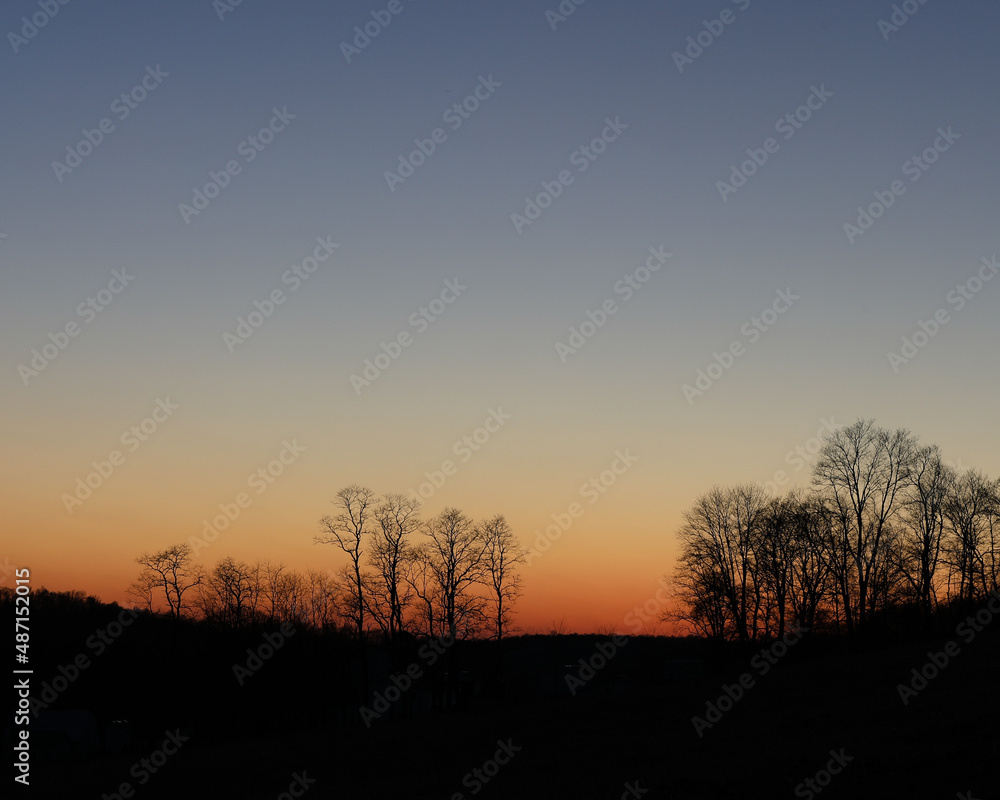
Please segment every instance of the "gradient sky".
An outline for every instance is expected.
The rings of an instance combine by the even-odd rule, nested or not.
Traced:
[[[546,15],[558,2],[408,2],[349,64],[340,46],[390,3],[246,0],[221,19],[211,0],[67,4],[30,39],[7,41],[3,61],[2,334],[3,459],[0,486],[3,564],[32,567],[36,585],[84,590],[123,603],[138,553],[186,540],[244,490],[254,502],[199,558],[210,566],[226,555],[325,569],[341,565],[333,549],[312,543],[338,489],[355,482],[383,491],[409,492],[450,458],[457,470],[425,503],[425,517],[453,504],[477,518],[504,512],[526,546],[574,501],[586,511],[526,572],[519,624],[539,630],[564,617],[569,631],[616,624],[656,592],[658,579],[671,569],[681,512],[713,484],[772,480],[779,469],[800,485],[809,473],[785,462],[823,426],[873,416],[886,427],[906,427],[959,463],[1000,474],[996,411],[999,280],[985,282],[961,307],[950,293],[998,254],[1000,110],[992,88],[1000,68],[997,3],[928,1],[896,31],[879,31],[894,11],[890,2],[583,3],[563,21]],[[564,364],[554,346],[610,298],[618,311]],[[413,342],[360,396],[349,380],[404,330]],[[222,337],[277,288],[285,302],[232,353]],[[115,449],[125,461],[71,514],[62,497]],[[689,402],[682,389],[735,340],[746,348],[703,395]],[[949,318],[911,361],[894,370],[887,357],[941,308]],[[186,222],[178,208],[234,159],[241,169],[201,213]],[[852,244],[843,228],[898,179],[906,191]],[[520,234],[511,217],[565,169],[574,179]],[[431,155],[393,192],[384,176],[438,127],[445,134]],[[771,136],[779,147],[725,202],[717,185]],[[280,454],[286,439],[306,449],[258,496],[246,479]],[[318,236],[340,245],[295,292],[281,277],[315,250]],[[618,449],[639,459],[594,503],[579,487],[611,466]],[[167,399],[180,407],[132,452],[120,437]],[[673,255],[628,301],[613,287],[645,264],[651,246]],[[18,370],[70,322],[79,334],[35,377]],[[484,423],[493,408],[511,416],[466,462],[452,447]],[[114,128],[68,175],[53,169],[104,117]],[[807,101],[814,86],[833,94],[786,141],[774,125]],[[295,116],[250,163],[239,146],[272,120],[273,108]],[[425,331],[409,320],[442,292],[448,279],[467,287]],[[773,303],[778,289],[799,296],[755,342],[741,331]],[[959,136],[915,182],[905,166],[948,128]],[[578,150],[603,133],[607,118],[628,125],[582,173]],[[444,115],[476,89],[482,76],[494,89],[456,130]],[[78,308],[110,283],[115,269],[135,277],[99,314]],[[18,34],[39,3],[15,0],[0,13],[0,30]],[[117,99],[158,69],[167,75],[123,118]],[[674,55],[701,34],[712,42],[680,72]],[[729,9],[719,37],[702,32]]]

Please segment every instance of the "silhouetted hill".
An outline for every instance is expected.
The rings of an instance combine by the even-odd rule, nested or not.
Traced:
[[[968,642],[957,634],[931,640],[872,639],[860,650],[834,638],[805,637],[785,648],[762,644],[749,650],[696,639],[633,637],[618,643],[606,636],[521,636],[502,643],[475,641],[448,645],[410,639],[393,648],[372,645],[366,658],[372,691],[387,699],[388,709],[367,726],[357,707],[364,694],[364,669],[354,642],[338,632],[296,631],[288,637],[278,627],[228,631],[141,614],[107,644],[100,636],[126,611],[79,597],[44,597],[34,597],[33,696],[81,652],[91,661],[50,705],[52,710],[91,710],[103,737],[97,752],[34,752],[31,797],[112,797],[127,783],[136,797],[277,798],[298,780],[309,798],[620,798],[638,784],[648,798],[808,797],[804,781],[818,774],[837,752],[851,759],[822,792],[823,798],[950,798],[968,790],[983,800],[995,797],[995,768],[1000,752],[996,664],[1000,663],[1000,629],[987,625]],[[927,686],[904,705],[897,687],[950,642],[960,650]],[[109,747],[108,722],[128,719],[133,741],[118,752]],[[234,668],[279,638],[282,644],[241,680]],[[728,708],[717,721],[708,715],[707,703]],[[696,730],[694,716],[711,723]]]

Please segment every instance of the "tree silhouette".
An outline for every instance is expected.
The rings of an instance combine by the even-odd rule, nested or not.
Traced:
[[[935,446],[918,447],[914,452],[910,469],[910,479],[903,501],[902,515],[906,524],[901,534],[899,568],[915,597],[924,619],[932,613],[936,601],[935,580],[938,571],[945,525],[945,511],[956,480],[955,471],[943,463],[939,448]]]
[[[887,561],[891,555],[885,541],[890,537],[890,523],[899,506],[898,501],[909,480],[915,440],[906,430],[889,431],[875,426],[874,420],[860,420],[849,426],[834,431],[824,443],[814,470],[813,481],[831,505],[837,522],[844,569],[836,569],[848,633],[865,623],[889,592],[886,580],[892,570]]]
[[[731,631],[741,642],[757,639],[766,614],[765,579],[757,567],[765,562],[758,552],[764,540],[768,503],[766,492],[761,485],[744,484],[731,488],[716,487],[696,500],[692,509],[684,513],[685,522],[679,533],[681,545],[680,568],[675,580],[681,594],[696,612],[695,626],[727,639]]]
[[[453,638],[474,634],[482,626],[484,599],[471,591],[475,585],[482,582],[484,545],[472,520],[457,508],[446,508],[427,524],[426,533],[429,540],[420,549],[421,556],[426,559],[438,587],[440,605],[439,618],[446,634]]]
[[[190,589],[200,586],[205,576],[201,567],[192,563],[192,554],[190,544],[176,544],[155,553],[142,553],[135,562],[144,568],[134,585],[137,591],[151,591],[155,588],[162,591],[170,615],[175,621],[179,619],[186,607],[184,598]]]
[[[208,574],[199,589],[199,605],[206,620],[237,630],[254,623],[258,620],[262,591],[262,570],[259,564],[251,565],[226,556]]]
[[[370,595],[373,610],[384,632],[390,640],[395,641],[404,629],[404,613],[411,600],[404,577],[412,536],[419,530],[421,523],[418,516],[421,503],[414,498],[400,494],[386,494],[375,513],[378,524],[372,535],[372,544],[369,563],[377,569],[377,574],[372,584],[375,590]]]
[[[315,537],[315,543],[332,544],[338,547],[350,557],[350,563],[346,576],[351,590],[348,600],[352,623],[359,641],[364,638],[365,622],[365,598],[364,583],[361,566],[364,552],[362,548],[364,538],[373,520],[375,495],[370,489],[354,484],[339,491],[335,502],[341,510],[334,516],[324,516],[319,523],[325,534]]]
[[[525,562],[527,551],[518,541],[503,515],[498,515],[482,522],[477,532],[483,543],[483,581],[491,594],[492,614],[492,636],[499,642],[508,631],[513,614],[513,606],[520,594],[521,577],[516,568]]]
[[[996,554],[994,532],[996,528],[996,518],[1000,509],[1000,480],[991,480],[978,470],[969,470],[955,481],[951,494],[945,504],[944,513],[950,527],[948,547],[949,559],[955,578],[958,582],[957,596],[971,602],[985,597],[991,588],[996,588],[995,558]],[[988,575],[986,567],[990,562],[993,575]]]

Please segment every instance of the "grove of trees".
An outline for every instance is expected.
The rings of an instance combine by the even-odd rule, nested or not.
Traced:
[[[943,462],[939,447],[921,445],[909,431],[881,429],[873,420],[860,420],[827,436],[813,469],[811,491],[795,490],[782,497],[772,498],[763,486],[751,484],[714,488],[696,500],[679,533],[681,550],[673,579],[680,606],[671,615],[695,633],[723,640],[754,641],[778,636],[799,626],[844,632],[852,636],[886,620],[893,611],[910,611],[925,622],[946,604],[975,604],[997,590],[1000,579],[1000,479],[991,479],[976,470],[959,471]]]
[[[211,570],[195,563],[190,545],[180,544],[152,553],[145,553],[135,560],[143,569],[127,591],[137,607],[152,612],[166,607],[171,618],[196,617],[225,628],[235,630],[263,624],[278,624],[286,622],[324,630],[343,624],[336,584],[328,571],[314,570],[302,573],[268,562],[247,563],[225,556]]]
[[[828,434],[812,468],[811,487],[775,497],[757,483],[713,488],[694,501],[678,533],[680,551],[672,579],[675,605],[667,616],[688,632],[723,641],[756,642],[804,627],[855,636],[904,618],[918,625],[929,624],[942,609],[975,605],[1000,590],[1000,481],[974,469],[960,470],[945,462],[937,445],[923,445],[908,430],[887,430],[864,418]],[[191,547],[185,543],[137,557],[141,571],[128,592],[138,607],[164,611],[175,620],[189,615],[235,631],[252,625],[284,623],[347,631],[359,644],[374,637],[393,644],[411,636],[502,639],[513,632],[513,611],[521,590],[519,569],[527,554],[502,514],[478,522],[453,506],[425,520],[417,499],[352,484],[336,493],[334,513],[321,517],[315,542],[336,548],[336,568],[301,573],[271,562],[248,563],[226,556],[210,568],[195,563]]]
[[[183,543],[137,557],[141,571],[127,592],[137,606],[150,611],[164,609],[175,620],[189,615],[234,631],[256,625],[289,622],[322,630],[333,628],[350,630],[359,642],[375,634],[392,643],[405,634],[455,638],[484,637],[500,640],[513,631],[513,607],[521,593],[518,569],[527,554],[501,514],[478,523],[456,508],[447,508],[431,519],[420,519],[420,502],[402,494],[377,495],[368,488],[352,485],[339,491],[334,502],[338,511],[321,519],[315,543],[334,545],[347,559],[337,570],[313,570],[301,573],[271,562],[246,563],[226,555],[210,569],[195,562],[191,546]]]
[[[337,493],[337,514],[324,516],[320,522],[322,533],[315,542],[333,545],[348,556],[348,562],[337,574],[338,596],[342,598],[346,616],[360,639],[372,627],[392,642],[402,633],[461,638],[484,636],[500,640],[511,631],[512,607],[520,594],[519,566],[525,561],[526,549],[519,543],[502,514],[478,523],[456,508],[446,508],[429,520],[419,519],[420,503],[411,497],[397,494],[378,496],[368,488],[352,485]]]

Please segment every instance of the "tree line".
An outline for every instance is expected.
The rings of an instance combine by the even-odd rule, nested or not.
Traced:
[[[909,431],[881,429],[873,420],[861,420],[829,434],[819,452],[809,490],[795,490],[775,499],[758,483],[712,488],[687,511],[679,535],[681,549],[673,577],[678,606],[670,616],[696,633],[722,640],[754,641],[778,636],[801,626],[857,634],[896,611],[909,610],[926,622],[946,604],[975,604],[998,590],[1000,575],[1000,481],[975,470],[960,472],[943,461],[938,445],[922,445]]]
[[[191,615],[233,630],[264,623],[289,623],[321,629],[347,628],[360,642],[375,633],[392,642],[404,635],[448,636],[454,639],[483,636],[499,640],[511,632],[514,607],[522,589],[519,568],[527,555],[502,514],[477,522],[456,508],[447,508],[428,520],[420,519],[420,503],[413,497],[391,493],[380,496],[368,488],[352,484],[336,494],[336,513],[322,517],[315,543],[333,545],[347,556],[348,563],[336,571],[312,570],[302,573],[268,562],[246,563],[227,556],[210,569],[195,563],[190,545],[180,544],[140,555],[136,560],[142,570],[127,592],[137,605],[147,610],[163,609],[175,619]]]

